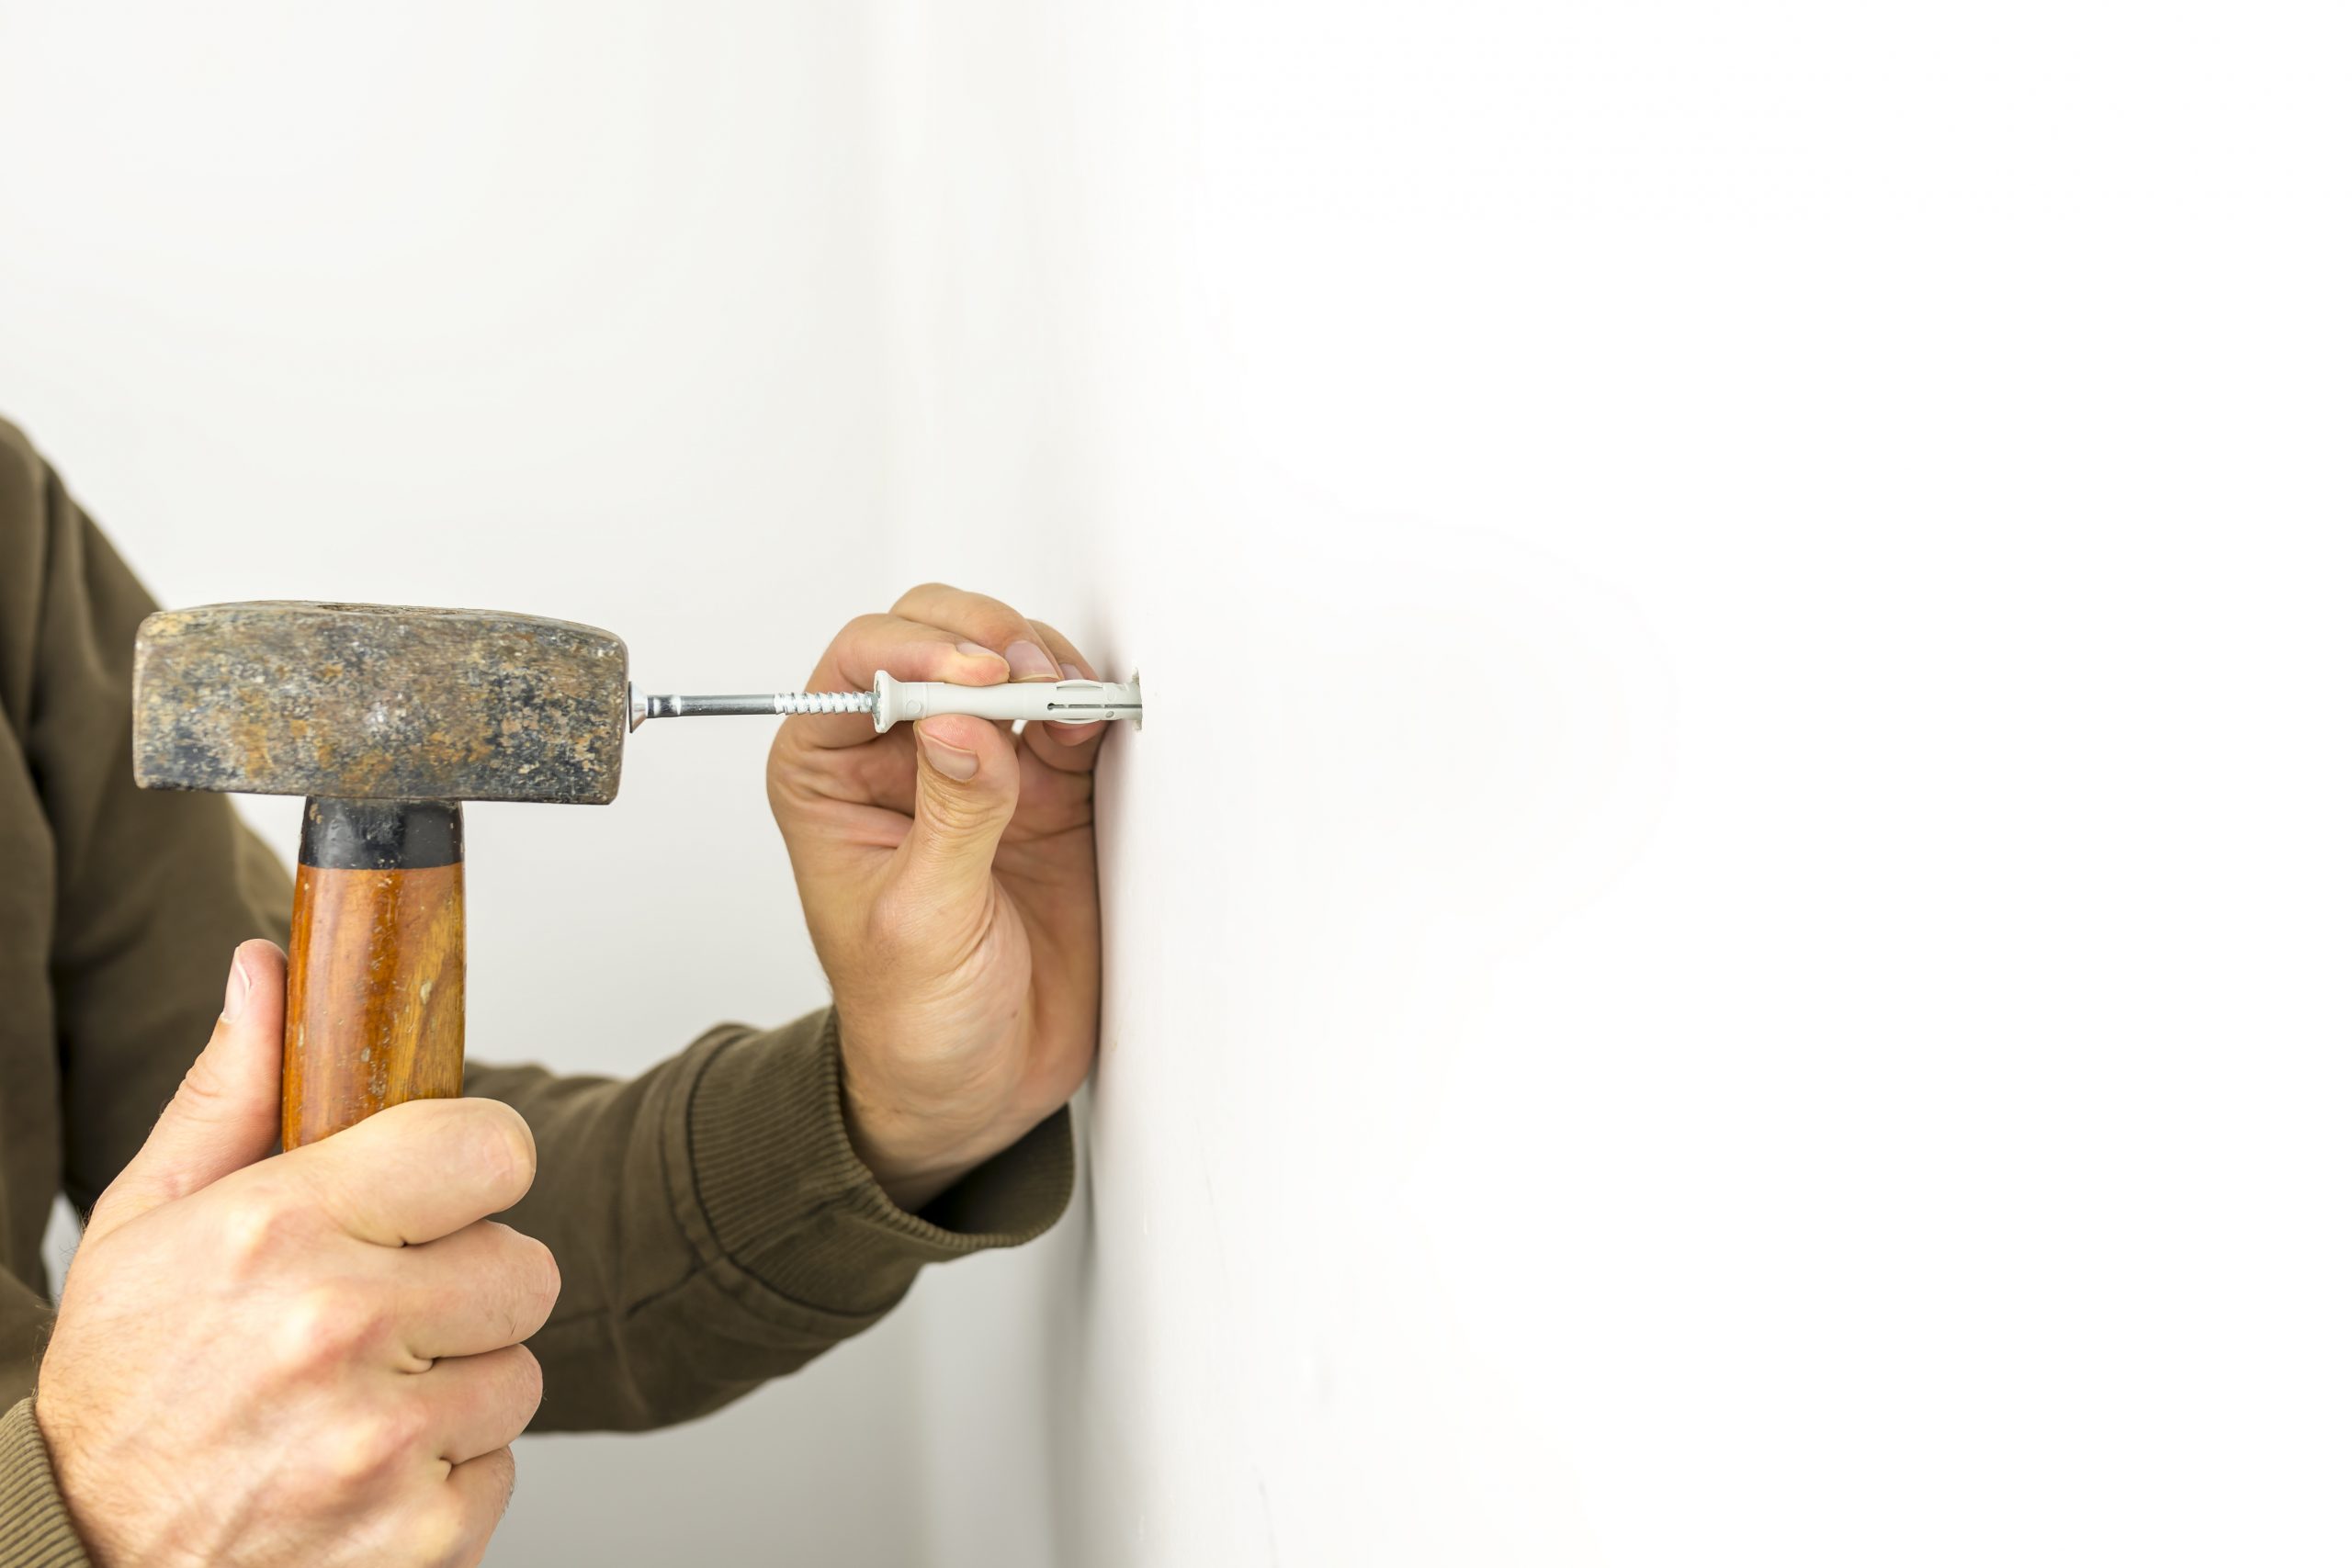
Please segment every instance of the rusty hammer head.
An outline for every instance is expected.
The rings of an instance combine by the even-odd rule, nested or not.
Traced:
[[[606,803],[616,795],[628,713],[626,646],[613,634],[576,623],[497,612],[300,602],[249,602],[158,613],[143,621],[137,637],[133,700],[133,769],[140,786],[393,800],[481,800]]]

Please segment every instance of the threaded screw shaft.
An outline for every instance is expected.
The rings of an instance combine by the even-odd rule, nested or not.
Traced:
[[[638,694],[633,687],[630,693],[630,728],[650,719],[676,716],[752,715],[872,714],[877,699],[873,692],[804,692],[705,695]]]

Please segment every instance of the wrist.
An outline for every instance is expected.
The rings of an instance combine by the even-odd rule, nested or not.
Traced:
[[[843,1118],[853,1151],[896,1206],[909,1213],[919,1212],[1012,1140],[991,1142],[985,1134],[905,1111],[862,1092],[855,1074],[845,1069],[843,1077]]]

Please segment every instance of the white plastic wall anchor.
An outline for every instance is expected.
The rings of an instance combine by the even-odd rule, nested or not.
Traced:
[[[907,682],[877,671],[875,680],[874,722],[877,732],[887,732],[895,724],[937,715],[966,715],[995,720],[1042,720],[1074,724],[1116,719],[1141,720],[1140,682],[1117,682],[1085,681],[1019,682],[978,687],[940,682]]]

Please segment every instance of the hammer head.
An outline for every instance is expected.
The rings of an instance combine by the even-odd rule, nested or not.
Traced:
[[[300,602],[252,602],[156,613],[141,623],[136,645],[133,704],[133,773],[140,786],[342,797],[607,803],[616,795],[627,721],[627,649],[612,633],[575,623],[496,612]]]

